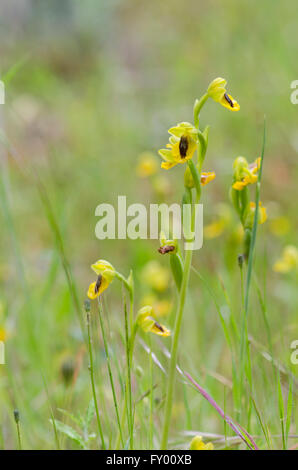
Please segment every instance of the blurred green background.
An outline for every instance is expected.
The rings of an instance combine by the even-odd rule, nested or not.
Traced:
[[[268,211],[268,222],[260,227],[257,245],[256,270],[262,292],[266,297],[275,360],[286,370],[297,374],[297,365],[290,364],[291,342],[297,339],[297,270],[282,274],[273,272],[272,268],[285,246],[297,243],[297,154],[298,150],[297,107],[290,102],[291,82],[297,78],[298,32],[297,6],[294,0],[283,2],[272,0],[241,2],[234,0],[187,1],[87,0],[41,1],[2,0],[0,8],[0,78],[5,80],[6,103],[1,106],[2,121],[0,243],[0,327],[5,333],[6,365],[0,365],[0,444],[3,449],[17,447],[12,411],[17,406],[21,413],[24,444],[26,448],[53,448],[54,444],[42,374],[46,379],[53,409],[84,410],[91,397],[83,340],[49,217],[38,191],[37,180],[43,184],[62,235],[65,250],[76,284],[80,309],[93,276],[89,266],[97,259],[105,258],[126,275],[133,269],[136,276],[137,308],[145,294],[152,293],[142,280],[142,270],[148,261],[155,260],[167,268],[168,260],[157,253],[158,241],[97,240],[95,236],[95,207],[102,202],[116,203],[118,195],[127,195],[129,202],[158,202],[162,195],[168,202],[180,202],[183,191],[183,167],[158,172],[164,179],[158,192],[150,179],[140,179],[135,172],[139,154],[147,150],[155,153],[167,143],[167,129],[179,121],[191,121],[193,101],[202,95],[211,80],[218,76],[226,77],[229,91],[241,105],[240,113],[231,113],[210,100],[202,112],[202,125],[211,124],[208,152],[203,169],[216,172],[216,179],[203,190],[204,225],[217,221],[222,202],[229,220],[220,236],[205,240],[203,249],[195,254],[194,264],[215,291],[223,314],[239,321],[240,279],[237,258],[241,245],[237,232],[238,223],[228,199],[233,160],[240,154],[253,162],[261,153],[264,114],[267,122],[267,137],[261,198]],[[184,323],[179,361],[205,386],[222,406],[225,400],[228,413],[235,414],[231,389],[231,360],[219,319],[208,291],[197,278],[193,277]],[[254,382],[253,395],[272,435],[280,435],[278,405],[272,390],[273,377],[270,362],[263,355],[269,348],[264,322],[254,287],[248,328],[253,340]],[[192,391],[187,391],[192,421],[185,410],[185,395],[180,384],[174,411],[173,440],[179,445],[186,445],[188,440],[180,431],[198,430],[223,433],[223,424],[210,406]],[[120,368],[123,330],[122,296],[120,287],[115,281],[107,293],[113,353]],[[98,337],[98,380],[107,403],[111,399],[104,362],[101,341]],[[61,369],[67,361],[74,361],[78,377],[71,389],[64,384]],[[156,369],[156,399],[163,400],[164,376]],[[135,385],[135,395],[141,395],[148,386],[146,374]],[[175,299],[175,288],[170,282],[167,291],[157,294],[163,299]],[[137,364],[147,369],[146,353],[138,345]],[[255,434],[262,433],[255,413],[251,425]],[[140,445],[145,446],[146,432],[139,421]],[[157,340],[158,359],[167,364]],[[286,394],[288,374],[282,376]],[[155,415],[157,429],[162,412]],[[146,403],[141,415],[146,423]],[[165,322],[171,325],[174,319],[171,315]],[[277,436],[275,446],[281,445]]]

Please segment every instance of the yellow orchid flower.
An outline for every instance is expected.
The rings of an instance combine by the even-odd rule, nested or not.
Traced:
[[[157,166],[157,161],[155,155],[150,152],[145,152],[141,154],[140,154],[138,159],[138,163],[136,168],[136,172],[138,177],[143,178],[149,177],[153,175],[157,172],[158,164]]]
[[[170,273],[168,269],[164,267],[157,261],[154,260],[147,263],[144,267],[141,274],[141,278],[143,283],[155,290],[159,292],[165,291],[168,288],[170,280]]]
[[[288,234],[291,228],[291,222],[288,217],[282,215],[272,218],[272,219],[269,226],[271,233],[277,237],[282,237],[287,234]]]
[[[142,307],[139,311],[137,315],[137,324],[146,332],[151,332],[160,336],[166,337],[170,336],[171,332],[163,325],[159,324],[154,318],[155,314],[152,306],[147,305],[147,306]]]
[[[167,145],[167,149],[159,149],[159,155],[163,158],[164,162],[162,162],[161,167],[165,169],[169,169],[173,167],[179,163],[182,164],[193,157],[198,145],[197,130],[192,124],[186,122],[182,122],[173,127],[168,130],[171,136]]]
[[[173,306],[172,302],[166,299],[159,299],[153,294],[149,294],[144,296],[141,302],[142,307],[143,306],[152,305],[153,309],[155,313],[155,317],[158,318],[168,316],[169,314],[172,310]]]
[[[115,274],[115,269],[110,263],[105,260],[98,260],[97,262],[91,265],[91,267],[98,277],[96,281],[90,284],[87,294],[88,298],[93,299],[97,298],[103,291],[107,289],[107,288],[114,278]]]
[[[258,179],[258,171],[260,168],[260,158],[256,159],[252,164],[248,164],[247,160],[243,157],[237,157],[235,161],[233,166],[234,170],[234,182],[232,186],[235,190],[241,191],[247,185],[256,183]]]
[[[201,436],[197,435],[192,440],[190,444],[190,450],[214,450],[214,445],[210,442],[206,444],[203,441]]]
[[[287,245],[284,249],[281,257],[277,260],[273,266],[273,270],[276,272],[282,273],[286,273],[290,271],[298,268],[298,250],[295,246],[291,245]]]
[[[214,221],[204,227],[204,237],[208,239],[213,239],[219,237],[224,231],[228,226],[232,224],[232,215],[230,206],[224,203],[218,203],[215,208],[215,212],[217,217]]]
[[[240,106],[236,100],[232,96],[226,92],[226,88],[227,81],[219,76],[211,82],[207,90],[207,95],[215,101],[219,103],[226,108],[232,111],[240,111]]]

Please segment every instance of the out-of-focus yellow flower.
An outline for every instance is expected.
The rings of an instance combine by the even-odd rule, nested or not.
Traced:
[[[220,219],[216,221],[211,223],[204,227],[204,237],[207,239],[213,239],[218,237],[223,233],[224,229],[224,224],[223,220]]]
[[[158,323],[155,319],[155,314],[152,306],[146,306],[142,307],[139,311],[137,315],[137,324],[146,332],[151,332],[160,336],[166,337],[170,335],[171,333],[165,326]]]
[[[166,174],[160,174],[153,177],[152,181],[152,185],[154,190],[159,198],[166,198],[171,192],[171,184],[169,179],[164,175]]]
[[[211,82],[208,87],[207,92],[208,96],[212,98],[215,101],[219,103],[226,108],[232,111],[240,111],[240,106],[236,100],[229,94],[227,92],[225,87],[227,83],[225,79],[218,77]]]
[[[169,270],[156,261],[149,261],[145,266],[142,271],[141,276],[143,283],[157,291],[161,292],[167,289],[169,283],[170,275]]]
[[[258,214],[259,218],[258,222],[259,224],[263,224],[267,219],[267,212],[265,207],[263,206],[261,202],[259,202],[259,210]],[[250,202],[250,208],[253,214],[254,214],[256,208],[256,204],[254,202]]]
[[[114,278],[115,274],[115,269],[110,263],[105,260],[98,260],[95,264],[91,265],[91,267],[98,277],[96,281],[90,284],[87,294],[88,298],[94,299],[100,295],[103,291],[107,289],[107,288]]]
[[[253,226],[254,219],[254,215],[256,207],[255,202],[250,202],[246,211],[244,219],[244,224],[245,228],[252,228]],[[261,204],[263,203],[259,202],[258,221],[259,224],[263,224],[267,219],[267,213],[266,208]]]
[[[157,172],[158,166],[158,164],[156,158],[154,154],[150,152],[145,152],[140,155],[139,154],[138,163],[136,169],[137,176],[141,178],[145,178],[153,175]]]
[[[256,159],[253,163],[249,165],[247,161],[244,157],[238,157],[235,161],[233,166],[234,170],[234,182],[232,186],[235,190],[241,191],[247,185],[256,183],[258,179],[258,171],[260,167],[260,158]]]
[[[269,228],[272,234],[273,234],[278,237],[281,237],[290,232],[291,226],[290,220],[285,216],[280,216],[274,218],[270,221]]]
[[[232,224],[232,215],[230,206],[224,203],[220,203],[215,206],[215,211],[217,219],[212,222],[204,227],[204,237],[208,239],[212,239],[218,237],[224,232],[225,228]]]
[[[273,267],[274,272],[286,273],[292,270],[297,269],[298,269],[298,250],[295,246],[291,245],[289,245],[284,248],[281,258],[278,259],[275,263]]]
[[[197,148],[198,144],[197,129],[191,124],[186,122],[182,122],[173,127],[168,130],[171,136],[167,145],[167,149],[163,149],[159,150],[159,155],[163,158],[164,162],[162,162],[161,167],[165,169],[169,169],[173,167],[179,163],[182,164],[193,157],[193,155]]]
[[[197,435],[192,440],[190,444],[190,450],[214,450],[214,445],[210,442],[206,444],[203,441],[201,436]]]
[[[172,311],[173,305],[169,300],[165,299],[158,299],[154,294],[150,294],[145,296],[144,296],[141,302],[141,305],[144,306],[148,305],[152,305],[155,315],[156,318],[168,316],[171,311]]]
[[[202,172],[201,175],[201,180],[200,178],[201,185],[205,185],[214,180],[216,176],[215,172],[211,171],[213,172]],[[190,189],[194,187],[194,183],[192,175],[190,170],[188,166],[185,171],[184,178],[184,183],[185,187],[190,188]]]
[[[5,342],[5,341],[7,338],[7,333],[4,327],[0,327],[0,341]]]
[[[237,245],[243,242],[244,236],[244,229],[242,224],[240,223],[239,222],[231,233],[231,242]]]

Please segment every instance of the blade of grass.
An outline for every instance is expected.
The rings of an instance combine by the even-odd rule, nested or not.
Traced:
[[[246,286],[244,304],[244,312],[241,331],[240,356],[240,386],[242,390],[246,361],[245,360],[245,351],[250,355],[248,336],[247,323],[251,282],[253,265],[258,223],[259,206],[260,198],[261,181],[262,177],[264,154],[265,150],[266,138],[266,121],[264,116],[263,140],[261,156],[259,173],[258,174],[258,180],[256,186],[255,209],[254,217],[249,253],[247,272],[246,281]],[[248,362],[250,365],[250,360]],[[251,376],[251,370],[250,373]]]
[[[293,381],[294,380],[290,379],[288,395],[287,404],[286,426],[285,439],[286,449],[288,445],[289,429],[290,431],[290,429],[292,413],[293,397]]]
[[[184,374],[190,382],[199,392],[211,405],[226,422],[231,428],[243,441],[251,450],[258,450],[258,448],[252,437],[246,432],[241,432],[238,427],[229,416],[225,415],[224,411],[223,411],[210,395],[193,379],[189,373],[184,372]]]
[[[100,299],[98,296],[98,305],[99,317],[102,335],[103,339],[108,371],[113,398],[116,415],[122,446],[124,446],[124,443],[122,431],[120,420],[119,413],[117,398],[115,390],[113,375],[110,361],[109,350],[106,335],[104,322],[103,315],[103,311]]]

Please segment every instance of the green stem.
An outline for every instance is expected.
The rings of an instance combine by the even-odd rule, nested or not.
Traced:
[[[89,367],[92,390],[92,391],[96,414],[98,429],[101,440],[102,445],[102,449],[105,450],[106,449],[103,434],[101,422],[99,414],[98,406],[96,397],[96,393],[94,377],[93,359],[92,346],[91,332],[90,323],[90,314],[91,313],[87,312],[87,324],[88,338],[89,360],[90,362]]]
[[[253,266],[254,254],[257,232],[258,222],[258,218],[260,195],[261,182],[263,165],[265,147],[266,139],[266,123],[264,118],[263,144],[262,147],[261,161],[260,168],[258,176],[258,181],[256,187],[256,192],[255,205],[256,205],[253,224],[249,248],[248,266],[247,268],[246,285],[244,305],[244,313],[243,317],[241,334],[240,353],[240,389],[242,390],[244,371],[246,362],[245,351],[249,353],[247,325],[249,303],[249,299]],[[249,373],[251,372],[250,365],[250,357],[248,354]]]
[[[187,250],[186,254],[185,261],[184,269],[180,294],[178,310],[174,329],[174,333],[171,351],[170,370],[169,369],[168,384],[166,398],[165,411],[164,424],[161,445],[161,450],[167,449],[169,429],[170,424],[172,407],[173,397],[173,392],[175,380],[175,376],[177,359],[177,354],[178,350],[179,338],[182,322],[184,308],[189,277],[190,270],[192,258],[192,250]]]
[[[124,443],[122,431],[119,414],[117,399],[114,384],[112,370],[111,368],[109,352],[108,347],[106,336],[105,327],[103,317],[103,312],[99,297],[98,296],[98,301],[99,315],[100,323],[102,334],[104,345],[105,353],[107,361],[108,372],[112,391],[114,404],[116,415],[118,425],[119,429],[120,437],[122,445],[124,448]]]
[[[191,266],[193,249],[186,250],[186,253],[180,293],[179,291],[179,304],[174,329],[174,333],[171,351],[170,365],[167,390],[165,408],[164,423],[161,444],[161,449],[163,450],[167,449],[168,441],[168,437],[171,418],[173,395],[178,349],[179,339],[187,290]],[[191,230],[194,230],[195,224],[195,217],[196,209],[195,205],[199,203],[201,192],[200,177],[200,173],[190,159],[188,163],[194,179],[196,191],[196,197],[195,204],[192,211],[192,217],[190,222]]]
[[[131,285],[128,281],[121,273],[117,272],[116,273],[116,278],[120,280],[123,284],[127,290],[129,294],[130,302],[129,321],[130,329],[130,333],[132,333],[133,329],[133,324],[134,322],[133,315],[134,295],[133,280]]]
[[[126,303],[124,307],[125,309],[125,335],[126,349],[127,371],[127,381],[125,389],[127,390],[128,388],[128,393],[125,394],[128,398],[128,423],[130,438],[130,448],[132,451],[133,447],[133,423],[132,402],[131,379],[131,367],[130,344],[129,335],[128,318],[126,305]]]
[[[22,450],[21,438],[20,427],[20,415],[18,409],[14,410],[14,417],[16,424],[17,430],[18,442],[18,446],[19,450]]]
[[[195,101],[193,113],[194,115],[194,123],[197,128],[199,127],[199,115],[202,108],[209,97],[207,93],[206,92],[198,101],[198,99]]]
[[[150,408],[149,429],[149,450],[153,450],[153,399],[154,390],[153,379],[153,370],[152,349],[152,343],[150,335],[149,336],[150,357],[149,361],[150,375],[150,390],[151,388],[150,397]]]
[[[137,325],[135,322],[130,340],[129,350],[130,354],[130,362],[131,362],[133,355],[135,340],[135,338],[137,330]],[[121,418],[121,428],[122,430],[125,424],[125,416],[127,397],[127,380],[126,378],[124,405],[122,409]],[[115,448],[117,450],[119,449],[120,441],[120,434],[119,431],[116,439]]]

